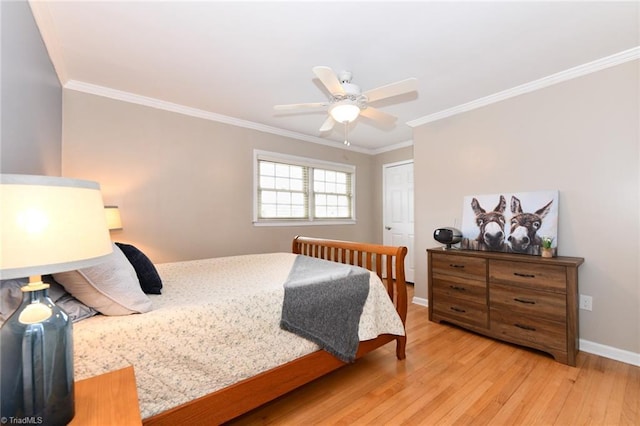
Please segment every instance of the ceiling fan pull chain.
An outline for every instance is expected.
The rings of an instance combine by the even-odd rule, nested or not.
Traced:
[[[344,122],[345,128],[345,137],[344,144],[348,146],[351,144],[348,141],[348,122]]]

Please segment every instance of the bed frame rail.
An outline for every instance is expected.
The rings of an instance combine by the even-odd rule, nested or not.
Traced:
[[[251,410],[292,390],[341,367],[346,364],[322,349],[288,363],[159,414],[143,420],[143,425],[208,424],[221,424]],[[375,272],[382,279],[404,325],[407,312],[407,295],[404,271],[404,259],[407,253],[407,247],[393,247],[371,244],[302,237],[298,236],[293,241],[293,253],[316,257],[337,262],[361,266]],[[396,336],[384,334],[372,340],[360,342],[356,359],[386,344],[396,340],[396,357],[401,360],[405,358],[406,336]]]

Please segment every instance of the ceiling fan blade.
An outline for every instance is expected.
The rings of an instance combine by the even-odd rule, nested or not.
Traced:
[[[409,78],[404,80],[393,83],[373,89],[367,91],[363,93],[368,99],[368,102],[372,102],[410,92],[418,90],[418,80],[415,78]]]
[[[327,102],[317,102],[315,103],[305,103],[295,104],[275,105],[274,108],[276,110],[286,110],[307,109],[311,109],[322,108],[326,107],[331,103]]]
[[[365,117],[376,121],[384,125],[390,126],[395,124],[397,117],[387,113],[375,108],[369,107],[361,110],[360,115]]]
[[[327,89],[332,96],[337,94],[344,95],[345,91],[342,85],[338,79],[336,74],[331,68],[324,66],[317,66],[313,68],[313,71]]]
[[[335,120],[330,116],[328,116],[328,117],[320,128],[319,131],[322,133],[327,132],[332,130],[335,124]]]

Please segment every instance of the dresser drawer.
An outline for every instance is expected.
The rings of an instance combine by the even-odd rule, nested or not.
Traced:
[[[486,285],[485,281],[480,281],[467,278],[434,272],[432,284],[434,295],[438,296],[453,297],[466,300],[477,303],[486,303],[487,293]]]
[[[490,329],[493,335],[497,337],[511,342],[533,347],[542,350],[548,350],[550,349],[563,351],[567,351],[567,331],[566,324],[540,318],[524,317],[517,313],[499,310],[492,307],[490,311]]]
[[[490,282],[514,284],[537,289],[566,293],[566,269],[562,266],[535,263],[519,262],[496,260],[489,261],[489,276]]]
[[[436,292],[434,295],[433,312],[436,317],[463,325],[469,325],[486,329],[488,326],[488,309],[486,304],[475,303],[439,294]]]
[[[507,310],[521,315],[525,318],[531,318],[538,317],[560,322],[564,323],[566,316],[566,298],[564,294],[554,293],[534,290],[526,288],[509,285],[490,283],[490,295],[489,295],[491,307],[503,310]]]
[[[432,265],[431,266],[433,273],[445,274],[485,281],[486,280],[487,262],[485,259],[445,254],[434,253],[431,258]]]

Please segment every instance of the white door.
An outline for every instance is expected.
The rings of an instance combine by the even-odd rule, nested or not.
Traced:
[[[383,177],[384,181],[383,232],[383,241],[385,245],[405,246],[409,249],[405,261],[405,269],[406,281],[414,282],[415,267],[414,254],[414,168],[413,161],[383,165]]]

